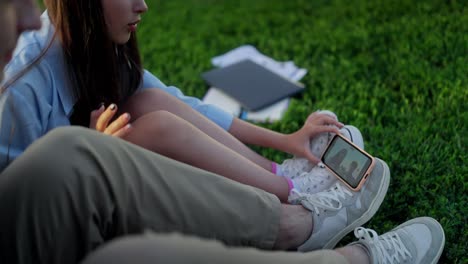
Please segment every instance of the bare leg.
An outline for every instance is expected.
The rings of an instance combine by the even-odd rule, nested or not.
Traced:
[[[140,146],[152,151],[205,170],[210,171],[239,182],[256,187],[276,195],[282,202],[286,202],[289,194],[289,190],[287,181],[284,177],[279,177],[210,137],[206,134],[190,123],[175,115],[166,111],[156,111],[142,116],[136,120],[133,124],[134,129],[125,139]]]
[[[134,120],[144,115],[155,111],[164,110],[172,113],[187,121],[204,133],[222,144],[238,153],[260,166],[268,170],[271,170],[271,161],[263,157],[252,150],[228,132],[223,129],[201,114],[175,97],[159,89],[148,89],[132,96],[123,107],[122,111],[129,112]]]
[[[303,243],[308,238],[313,229],[313,225],[312,218],[309,211],[300,206],[290,205],[285,205],[283,204],[281,208],[280,223],[278,236],[273,249],[287,250],[286,249],[296,248]],[[351,245],[335,249],[335,251],[344,256],[349,263],[370,264],[370,257],[364,248],[356,245]]]
[[[305,209],[301,206],[295,205],[290,205],[282,204],[281,208],[280,221],[279,231],[277,239],[274,246],[275,249],[285,250],[287,249],[296,248],[303,244],[310,236],[312,232],[313,228],[313,223],[312,219],[311,212]]]
[[[359,247],[361,246],[351,245],[353,246],[348,246],[341,248],[335,249],[336,251],[342,255],[347,259],[349,263],[354,263],[369,264],[370,262],[370,258],[364,249],[365,248]]]

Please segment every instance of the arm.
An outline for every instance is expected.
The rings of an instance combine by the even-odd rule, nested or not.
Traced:
[[[168,93],[174,96],[194,109],[212,121],[217,124],[225,130],[229,129],[232,123],[233,119],[232,115],[219,108],[215,106],[203,103],[200,99],[193,97],[184,95],[177,87],[171,86],[167,86],[163,83],[156,77],[147,71],[145,70],[143,78],[142,90],[155,88],[163,90]]]
[[[310,115],[301,129],[291,134],[286,135],[256,126],[247,122],[235,118],[231,115],[214,106],[206,104],[196,98],[183,95],[181,91],[174,87],[167,87],[156,78],[146,71],[145,75],[143,89],[151,87],[157,87],[169,93],[190,106],[221,127],[226,130],[240,141],[244,143],[273,148],[299,156],[306,157],[311,161],[317,163],[319,159],[313,155],[310,150],[310,139],[321,133],[326,132],[338,133],[336,127],[328,125],[335,125],[342,128],[342,124],[328,115],[315,113]]]
[[[306,158],[314,162],[319,162],[318,158],[313,155],[310,150],[310,139],[323,132],[340,133],[336,127],[342,127],[343,125],[335,119],[327,115],[314,113],[308,117],[302,128],[295,132],[290,134],[284,134],[260,127],[236,118],[233,121],[229,131],[231,134],[241,141],[247,144],[251,144],[264,147],[268,147]]]
[[[287,135],[267,129],[250,123],[234,117],[234,119],[230,128],[228,131],[234,136],[241,141],[245,143],[265,147],[270,147],[276,149],[283,149],[287,148],[286,139]]]

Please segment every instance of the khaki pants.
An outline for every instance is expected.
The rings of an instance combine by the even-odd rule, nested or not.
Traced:
[[[317,263],[324,264],[347,263],[343,256],[331,250],[323,250],[306,253],[273,251],[268,251],[251,248],[227,247],[219,242],[176,234],[167,234],[163,235],[155,234],[148,234],[141,236],[126,237],[110,243],[102,248],[92,253],[82,264],[101,264],[105,263],[122,264],[142,264],[169,263],[173,264],[182,263],[204,264],[209,263],[238,264],[272,264],[276,263],[307,264],[312,264]]]
[[[220,241],[231,246],[249,246],[262,249],[271,249],[277,236],[279,225],[280,202],[275,196],[255,188],[234,182],[222,177],[155,154],[119,139],[112,138],[87,129],[70,127],[57,129],[35,143],[6,169],[0,174],[0,263],[77,263],[97,247],[112,239],[149,230],[166,238],[163,234],[172,232]],[[173,241],[172,235],[166,240]],[[193,239],[186,239],[189,244]]]

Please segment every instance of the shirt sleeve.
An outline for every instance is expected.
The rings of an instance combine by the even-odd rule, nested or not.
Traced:
[[[29,145],[46,133],[45,129],[47,128],[48,117],[52,107],[47,102],[42,95],[37,94],[27,80],[19,80],[0,97],[0,170],[2,170],[10,163],[24,152]]]
[[[227,130],[229,129],[231,125],[233,120],[233,116],[229,113],[213,105],[204,103],[200,99],[184,95],[177,87],[171,86],[167,86],[151,73],[145,70],[143,77],[143,84],[141,89],[149,89],[154,88],[161,89],[172,95],[176,97],[217,124],[224,129]]]

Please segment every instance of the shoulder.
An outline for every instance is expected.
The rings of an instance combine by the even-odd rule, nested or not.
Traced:
[[[30,72],[38,71],[42,73],[43,76],[35,74],[35,77],[46,77],[51,74],[53,74],[52,69],[55,65],[63,61],[62,51],[58,41],[52,41],[54,34],[54,29],[49,20],[47,13],[41,15],[42,25],[41,29],[36,31],[26,31],[20,35],[17,46],[14,52],[12,59],[5,68],[5,80],[6,82],[20,74],[29,66],[39,58],[43,52],[47,49],[41,60],[35,63],[31,70],[24,73],[28,76]],[[58,66],[57,69],[61,69]]]
[[[150,88],[159,88],[163,89],[167,88],[166,85],[155,76],[151,73],[145,69],[143,73],[143,77],[142,86],[143,89]]]
[[[21,94],[27,98],[32,97],[49,97],[55,86],[55,75],[57,75],[54,70],[46,59],[41,60],[28,69],[29,64],[24,63],[27,52],[19,52],[15,58],[10,62],[5,71],[5,83],[12,82],[7,88],[7,91],[14,91],[14,94]]]
[[[28,65],[38,57],[42,52],[48,48],[47,52],[44,57],[45,59],[52,60],[58,55],[62,52],[60,44],[55,40],[53,41],[55,33],[55,28],[50,22],[47,12],[44,12],[41,16],[42,25],[40,30],[28,31],[22,33],[19,37],[17,45],[13,55],[14,66],[20,67],[23,66]],[[49,46],[52,40],[52,45]]]
[[[70,79],[68,76],[67,68],[65,64],[63,53],[60,43],[56,40],[52,40],[54,35],[54,29],[49,20],[46,12],[41,17],[43,23],[42,28],[38,31],[32,31],[23,33],[20,38],[12,59],[5,69],[5,83],[11,80],[16,80],[6,90],[14,90],[16,94],[20,94],[27,99],[34,100],[40,99],[46,101],[50,101],[61,93],[66,93],[69,88]],[[47,50],[39,61],[35,62],[45,49]],[[28,68],[33,62],[34,64]],[[14,79],[20,76],[17,80]]]

